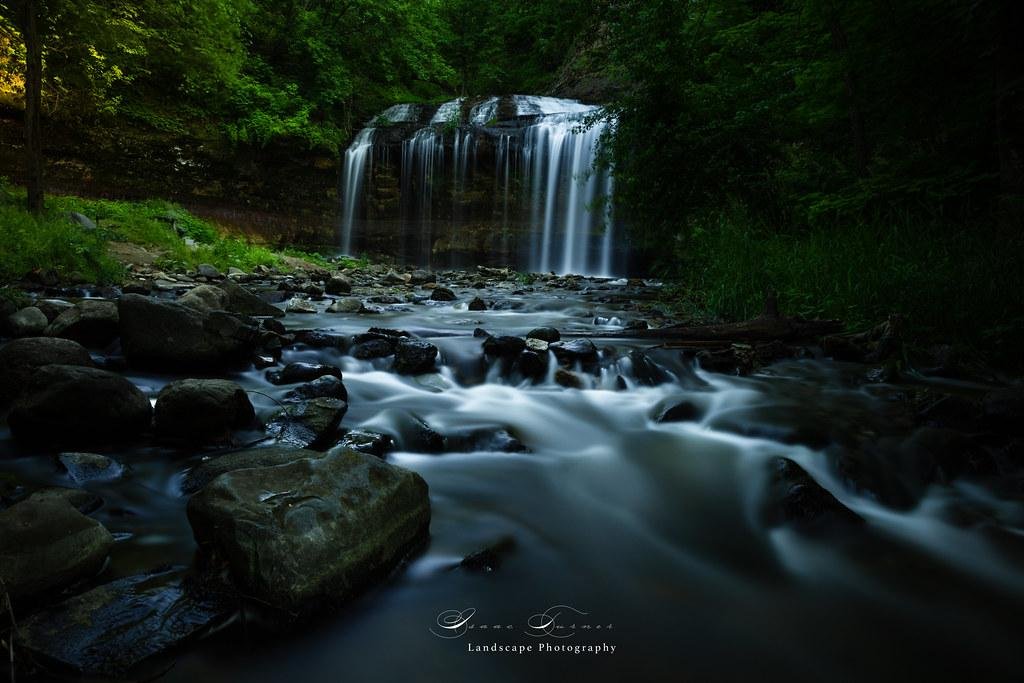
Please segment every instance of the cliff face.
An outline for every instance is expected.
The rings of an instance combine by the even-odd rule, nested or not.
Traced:
[[[522,270],[598,273],[620,272],[625,264],[625,243],[610,211],[613,177],[597,163],[600,140],[610,123],[598,106],[567,99],[514,95],[455,100],[438,106],[397,105],[370,121],[346,154],[342,199],[341,244],[350,252],[389,253],[406,262],[430,266],[457,266],[469,264],[513,265]]]
[[[51,192],[120,199],[163,198],[177,201],[196,213],[212,219],[235,232],[256,236],[269,242],[320,245],[335,245],[338,207],[338,160],[328,154],[308,151],[281,143],[260,149],[249,147],[231,148],[222,143],[122,127],[112,131],[73,126],[60,122],[45,122],[46,185]],[[0,112],[0,173],[15,183],[21,182],[24,170],[22,123],[16,112]]]

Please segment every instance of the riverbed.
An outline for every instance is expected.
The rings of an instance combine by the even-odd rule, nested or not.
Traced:
[[[902,397],[926,383],[971,395],[986,389],[970,382],[903,377],[891,383],[872,381],[867,366],[832,361],[812,353],[763,367],[747,377],[707,372],[682,352],[619,334],[642,316],[624,280],[596,279],[574,290],[493,282],[479,290],[456,286],[457,302],[420,300],[384,305],[373,315],[324,313],[287,315],[285,326],[348,337],[376,326],[406,331],[439,347],[438,372],[405,377],[390,371],[390,359],[357,360],[342,346],[285,348],[281,362],[324,362],[341,368],[350,399],[342,427],[390,434],[396,442],[386,461],[418,472],[428,483],[432,516],[429,541],[400,570],[353,602],[290,633],[270,635],[236,622],[179,654],[163,681],[384,680],[822,680],[919,680],[927,677],[996,680],[1023,673],[1020,609],[1024,604],[1024,513],[1020,491],[974,477],[909,482],[901,465],[891,465],[893,485],[857,486],[836,462],[873,444],[891,444],[896,454],[918,427],[906,421]],[[124,480],[86,484],[105,501],[95,515],[117,539],[104,581],[168,564],[190,565],[196,552],[180,483],[205,453],[146,445],[107,453],[130,468]],[[554,327],[566,338],[586,335],[601,351],[598,368],[577,374],[582,390],[555,381],[554,370],[539,381],[526,380],[483,358],[478,330],[521,337],[537,327]],[[767,520],[773,463],[782,456],[797,464],[863,523],[810,528]],[[6,428],[0,434],[0,469],[37,484],[69,485],[50,461],[14,444]],[[258,369],[223,374],[244,386],[261,418],[274,411],[289,387],[272,385]],[[408,428],[417,419],[442,435],[493,434],[455,452],[422,452]],[[668,380],[653,386],[638,380],[629,352],[642,349]],[[180,375],[123,371],[150,396]],[[475,571],[460,564],[465,556],[500,542],[499,562]],[[658,422],[665,407],[686,401],[696,407],[692,420]],[[469,311],[466,302],[478,295],[495,308]]]

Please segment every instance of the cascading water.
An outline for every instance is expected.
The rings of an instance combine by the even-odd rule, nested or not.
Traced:
[[[341,246],[343,253],[351,253],[353,226],[357,208],[361,203],[364,180],[366,174],[367,160],[371,157],[375,129],[370,126],[361,130],[345,153],[342,181],[342,213]]]
[[[596,106],[565,99],[517,95],[506,98],[493,97],[471,104],[464,97],[442,104],[431,113],[418,105],[394,105],[373,120],[381,135],[361,133],[346,154],[342,215],[344,251],[350,252],[355,246],[394,251],[395,239],[401,241],[398,258],[429,266],[440,253],[459,254],[504,260],[504,264],[535,271],[608,275],[622,265],[621,248],[616,242],[611,207],[612,173],[596,164],[600,142],[612,124]],[[364,183],[365,158],[375,147],[380,173],[372,182]],[[389,170],[389,150],[396,137],[389,131],[397,131],[401,147],[400,168]],[[398,198],[391,210],[390,194],[377,180],[397,177]],[[372,192],[385,201],[374,203],[372,216],[364,196]],[[357,217],[366,216],[364,231],[353,230]]]

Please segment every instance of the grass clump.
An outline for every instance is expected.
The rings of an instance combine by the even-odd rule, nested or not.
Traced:
[[[36,218],[16,206],[0,203],[0,241],[4,245],[0,262],[0,281],[9,282],[35,272],[52,272],[62,279],[108,284],[120,281],[124,274],[124,268],[107,254],[105,238],[96,231],[87,231],[69,221],[65,216],[51,213]]]
[[[683,249],[683,284],[689,301],[723,319],[745,319],[761,313],[766,290],[777,290],[783,310],[788,314],[841,319],[850,329],[863,329],[884,320],[890,313],[900,314],[915,337],[923,341],[954,342],[1003,354],[1024,341],[1024,314],[1016,295],[1024,286],[1024,270],[1018,257],[1024,244],[1020,234],[1006,234],[994,226],[961,226],[885,221],[842,227],[819,226],[795,233],[779,233],[738,216],[719,215],[715,220],[693,230]]]
[[[325,269],[341,267],[366,267],[367,259],[346,259],[338,265],[319,253],[307,253],[292,247],[279,252],[236,236],[225,235],[212,223],[196,216],[176,204],[160,200],[134,202],[92,199],[70,196],[49,196],[44,216],[34,217],[23,210],[24,189],[4,187],[0,181],[0,237],[6,246],[0,258],[0,281],[15,281],[36,270],[52,270],[63,280],[77,279],[103,284],[120,282],[125,276],[123,267],[107,254],[108,242],[127,242],[140,245],[159,254],[156,265],[165,270],[178,272],[191,271],[201,264],[210,264],[224,272],[233,267],[250,273],[258,265],[290,271],[285,255],[300,258]],[[97,223],[97,229],[88,231],[67,218],[70,211],[82,214]]]

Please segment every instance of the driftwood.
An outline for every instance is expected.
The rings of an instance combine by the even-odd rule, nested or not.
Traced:
[[[772,342],[796,342],[816,340],[824,336],[841,332],[844,326],[837,320],[808,320],[784,317],[779,314],[777,299],[770,294],[766,299],[764,312],[760,316],[746,321],[695,326],[672,326],[656,329],[624,331],[613,335],[600,335],[604,337],[612,337],[657,340],[663,342],[664,347],[719,348],[737,344],[754,344]]]

